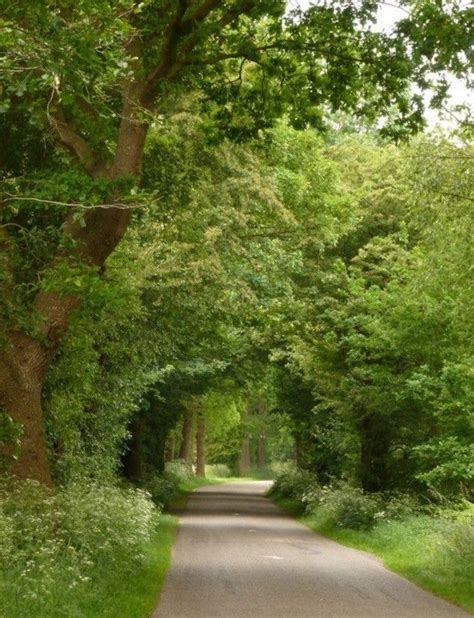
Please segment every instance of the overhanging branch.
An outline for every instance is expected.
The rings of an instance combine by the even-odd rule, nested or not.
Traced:
[[[94,153],[92,149],[85,139],[76,132],[73,127],[65,118],[62,110],[58,110],[48,115],[49,121],[52,128],[57,134],[62,145],[72,153],[84,167],[88,173],[92,173],[96,167],[97,161]]]

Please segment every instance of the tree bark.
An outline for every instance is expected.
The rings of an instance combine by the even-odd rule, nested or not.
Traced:
[[[125,177],[140,177],[142,160],[148,125],[143,119],[147,112],[152,112],[160,80],[171,80],[180,71],[199,39],[196,33],[209,14],[220,4],[220,0],[211,0],[203,3],[199,10],[192,11],[192,19],[186,18],[188,3],[180,3],[164,34],[159,63],[146,74],[140,37],[131,37],[126,49],[134,59],[135,75],[123,86],[121,117],[114,159],[110,164],[99,159],[86,139],[78,133],[58,103],[58,110],[48,115],[50,125],[60,144],[69,151],[82,168],[93,177],[115,180]],[[24,333],[7,335],[8,340],[7,359],[3,359],[4,349],[0,350],[0,408],[24,427],[21,441],[21,454],[12,471],[20,478],[32,478],[51,485],[51,474],[48,458],[45,426],[40,402],[42,385],[48,368],[68,327],[69,314],[80,304],[80,297],[40,292],[33,304],[41,322],[40,334],[43,338],[42,344]],[[116,205],[116,196],[111,196],[109,207],[88,210],[82,226],[72,212],[64,224],[64,233],[73,241],[71,250],[62,250],[52,260],[52,265],[70,261],[101,267],[123,237],[129,223],[131,212]]]
[[[264,419],[267,413],[267,403],[266,399],[261,396],[257,404],[256,408],[256,412],[260,419],[260,429],[257,440],[257,468],[262,470],[265,466],[265,442],[264,425],[265,427]]]
[[[240,476],[245,476],[249,472],[251,467],[250,454],[250,438],[247,434],[242,440],[241,453],[239,468]]]
[[[295,462],[298,468],[304,468],[305,460],[304,462],[303,446],[301,437],[299,431],[293,432],[295,451]]]
[[[182,434],[182,439],[179,454],[179,458],[185,462],[190,468],[192,464],[193,427],[194,423],[194,409],[187,406],[183,421]]]
[[[206,461],[205,454],[205,438],[206,432],[205,417],[203,411],[200,410],[197,415],[196,434],[196,475],[200,477],[206,477],[205,468]]]
[[[265,449],[265,435],[261,432],[258,437],[257,448],[257,469],[264,469],[266,464]]]
[[[47,485],[52,485],[52,481],[47,444],[44,419],[41,404],[41,390],[47,364],[47,354],[40,344],[29,337],[16,332],[12,337],[8,347],[4,350],[0,360],[0,413],[6,413],[21,426],[22,430],[20,454],[10,470],[13,477],[21,480],[31,478]]]
[[[43,414],[41,408],[41,392],[46,373],[68,327],[70,315],[81,303],[79,295],[70,295],[47,292],[39,292],[35,300],[33,308],[39,318],[39,331],[34,338],[26,333],[14,332],[8,334],[6,346],[0,359],[0,409],[7,413],[23,427],[20,454],[12,469],[12,474],[21,479],[32,478],[48,485],[52,484]],[[60,253],[54,259],[52,265],[78,259],[83,263],[101,267],[123,236],[130,220],[131,211],[114,206],[114,199],[109,207],[87,211],[84,227],[71,215],[64,225],[64,233],[75,242],[70,253]],[[114,179],[127,175],[139,175],[145,139],[148,127],[134,118],[135,110],[128,102],[124,109],[126,113],[120,127],[116,154],[112,165],[107,169],[103,169],[96,175]]]
[[[165,461],[166,463],[174,461],[175,457],[176,445],[176,436],[174,430],[169,436],[167,442],[165,454]]]

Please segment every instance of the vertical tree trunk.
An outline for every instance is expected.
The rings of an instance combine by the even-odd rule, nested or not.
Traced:
[[[264,469],[266,464],[265,451],[265,435],[261,432],[258,437],[257,448],[257,469]]]
[[[179,458],[183,460],[187,465],[191,466],[192,462],[193,431],[194,419],[194,410],[189,405],[186,409],[183,422],[182,433],[182,439],[179,454]]]
[[[249,472],[251,467],[250,452],[250,436],[246,435],[242,441],[240,462],[239,463],[239,468],[240,476],[246,476]]]
[[[377,492],[387,489],[387,457],[390,441],[387,425],[383,418],[378,417],[374,415],[367,415],[362,419],[361,428],[361,452],[360,457],[361,483],[364,490],[370,492]]]
[[[166,436],[160,436],[156,441],[155,445],[154,460],[154,468],[160,475],[164,473],[165,469],[166,461]]]
[[[172,431],[168,438],[166,447],[165,456],[165,460],[168,464],[168,462],[172,462],[175,458],[176,442],[176,436],[174,431]]]
[[[204,412],[200,410],[197,415],[196,434],[196,475],[200,477],[206,477],[205,468],[206,461],[205,454],[205,443],[206,429]]]
[[[7,414],[20,426],[22,433],[20,440],[21,444],[19,455],[11,469],[11,474],[14,478],[23,479],[34,479],[47,485],[52,485],[51,469],[49,460],[44,418],[41,403],[41,395],[47,357],[45,352],[41,345],[27,336],[16,333],[10,347],[1,350],[0,365],[0,413]]]
[[[18,385],[15,391],[15,397],[3,407],[6,413],[22,426],[21,445],[20,453],[11,470],[12,476],[19,479],[33,479],[51,487],[52,481],[45,427],[41,402],[41,382],[30,386]]]

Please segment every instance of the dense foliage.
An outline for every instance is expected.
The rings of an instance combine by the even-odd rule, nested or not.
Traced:
[[[306,442],[304,465],[327,479],[334,477],[359,482],[368,490],[404,489],[470,496],[473,478],[472,462],[474,385],[472,367],[474,308],[469,266],[472,262],[472,176],[469,172],[472,149],[432,138],[402,149],[346,141],[330,147],[327,155],[345,167],[344,181],[356,201],[351,228],[340,235],[334,247],[320,255],[306,254],[305,278],[297,282],[302,310],[297,327],[280,351],[284,359],[277,373],[281,405],[294,419],[294,434]],[[294,389],[307,398],[300,403],[294,396]]]
[[[470,11],[461,2],[403,1],[403,16],[389,34],[374,26],[379,3],[368,0],[320,1],[300,10],[272,0],[205,0],[175,1],[41,0],[0,5],[0,336],[0,614],[15,600],[17,615],[50,615],[63,587],[91,587],[109,569],[124,576],[143,565],[159,513],[173,501],[194,473],[266,475],[271,463],[291,462],[276,484],[277,491],[326,516],[331,525],[365,531],[432,505],[472,499],[474,482],[474,333],[472,165],[469,122],[455,131],[420,135],[428,87],[433,106],[442,107],[447,99],[447,76],[465,79],[472,57]]]

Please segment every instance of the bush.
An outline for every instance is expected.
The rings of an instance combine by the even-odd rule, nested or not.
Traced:
[[[13,524],[10,518],[6,516],[4,512],[2,507],[0,505],[0,561],[9,561],[13,548],[13,539],[14,529]]]
[[[383,497],[383,505],[380,512],[377,514],[377,518],[383,520],[388,521],[405,519],[423,512],[427,509],[423,508],[418,499],[408,494],[391,494]]]
[[[155,475],[148,480],[145,484],[146,489],[151,496],[154,503],[161,508],[168,508],[176,495],[178,487],[175,481],[170,478],[157,475]]]
[[[337,527],[357,529],[370,529],[380,520],[390,521],[410,517],[426,510],[414,497],[403,494],[394,494],[386,496],[379,494],[366,494],[359,488],[343,483],[331,486],[321,486],[315,474],[297,468],[291,464],[285,464],[278,467],[275,481],[272,488],[271,493],[279,497],[295,500],[307,514],[320,513],[330,527]]]
[[[48,597],[60,584],[72,588],[88,582],[92,567],[102,563],[110,567],[116,563],[132,565],[142,558],[143,547],[149,540],[155,528],[158,512],[145,491],[86,483],[77,483],[69,487],[54,492],[31,480],[18,485],[11,493],[3,492],[0,497],[0,572],[16,574],[17,593],[20,597],[34,599]]]
[[[312,513],[316,511],[325,501],[328,495],[331,491],[331,488],[327,486],[322,486],[314,482],[306,491],[302,496],[302,502],[304,505],[306,513]]]
[[[304,495],[308,493],[312,487],[318,486],[317,476],[308,471],[300,469],[291,464],[283,466],[277,474],[271,492],[276,495],[283,498],[290,498],[295,499],[302,503]]]
[[[165,471],[162,475],[156,474],[152,475],[145,481],[144,486],[151,496],[154,503],[161,508],[168,508],[176,495],[180,486],[190,481],[194,476],[193,470],[182,460],[175,460],[166,464]]]
[[[373,527],[377,520],[377,515],[380,513],[382,504],[379,496],[366,494],[360,489],[345,485],[328,492],[321,503],[321,506],[327,513],[333,521],[335,526],[356,529],[369,529]]]
[[[62,530],[66,537],[68,544],[85,553],[90,557],[103,557],[119,553],[122,557],[127,556],[130,560],[141,556],[141,548],[149,539],[159,512],[152,503],[148,493],[139,489],[124,489],[113,486],[101,486],[94,484],[81,484],[77,483],[58,494],[57,504],[62,514],[61,518]]]
[[[231,475],[231,471],[229,467],[225,464],[214,464],[206,466],[206,474],[212,476],[220,478],[229,478]]]
[[[166,464],[165,477],[175,483],[176,486],[178,486],[189,481],[194,475],[192,469],[182,460],[175,460]]]
[[[432,492],[450,499],[462,495],[469,499],[474,497],[474,446],[470,444],[464,444],[454,437],[449,437],[418,446],[414,450],[420,465],[428,470],[417,475],[417,479],[425,483]]]
[[[454,563],[471,565],[470,569],[474,578],[474,516],[471,515],[464,520],[455,522],[449,529],[446,538],[445,547],[446,551],[450,553]]]

